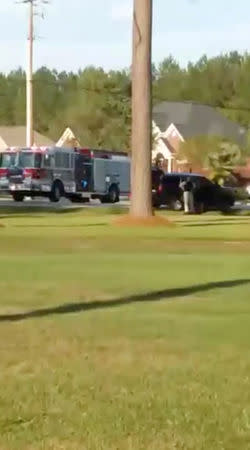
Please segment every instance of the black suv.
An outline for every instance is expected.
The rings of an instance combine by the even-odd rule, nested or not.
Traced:
[[[202,212],[210,210],[219,210],[225,212],[229,210],[234,204],[235,199],[231,192],[212,182],[207,178],[197,174],[183,173],[160,174],[157,180],[156,173],[152,172],[152,186],[153,204],[155,207],[166,206],[174,210],[183,210],[183,192],[180,187],[180,183],[189,177],[193,183],[194,189],[194,194],[195,210],[198,212]]]

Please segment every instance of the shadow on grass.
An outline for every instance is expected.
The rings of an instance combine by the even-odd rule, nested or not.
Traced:
[[[0,218],[9,218],[30,217],[28,218],[34,217],[38,217],[39,215],[50,214],[70,214],[78,212],[83,211],[83,208],[79,207],[66,208],[58,207],[33,207],[19,206],[15,208],[16,207],[1,207],[0,205]]]
[[[186,223],[180,224],[184,227],[202,227],[219,226],[223,226],[242,225],[248,225],[249,227],[249,221],[226,221],[221,220],[223,221],[208,222],[190,223]]]
[[[85,223],[81,224],[72,224],[68,225],[62,224],[51,224],[47,225],[45,224],[21,225],[17,225],[14,227],[19,228],[40,228],[38,229],[47,228],[69,228],[69,229],[73,228],[77,228],[96,227],[101,227],[109,225],[106,223],[91,223],[83,224]]]
[[[63,315],[95,310],[104,310],[108,308],[112,308],[137,303],[160,301],[167,299],[173,299],[179,297],[183,297],[198,293],[207,292],[216,289],[223,289],[236,287],[250,284],[250,279],[239,279],[237,280],[232,280],[213,282],[191,286],[178,288],[175,288],[133,295],[109,300],[78,303],[71,303],[48,308],[33,310],[23,313],[0,315],[0,322],[16,322],[34,318],[39,318],[54,315]]]
[[[12,218],[29,217],[27,218],[43,216],[46,214],[55,214],[60,215],[73,214],[81,212],[86,216],[93,216],[116,215],[120,215],[125,214],[128,210],[128,208],[121,206],[106,207],[104,206],[99,207],[91,206],[72,206],[68,207],[58,206],[28,206],[30,207],[25,206],[11,207],[0,206],[0,219]]]

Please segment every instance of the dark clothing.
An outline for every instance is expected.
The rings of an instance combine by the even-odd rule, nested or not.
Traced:
[[[156,169],[152,171],[152,185],[153,189],[158,189],[159,185],[161,182],[162,176],[163,178],[165,174],[163,170],[158,168],[156,168]]]
[[[156,175],[160,182],[161,179],[165,174],[163,170],[159,168],[158,168],[155,170],[156,174]]]
[[[184,192],[192,192],[193,190],[193,183],[191,181],[187,181],[183,183],[182,186]]]

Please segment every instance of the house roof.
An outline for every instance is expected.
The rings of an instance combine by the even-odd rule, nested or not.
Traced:
[[[26,146],[26,126],[0,126],[0,137],[2,141],[6,144],[5,147],[22,147]],[[38,132],[34,131],[34,144],[40,146],[50,146],[54,145],[53,141]]]
[[[221,136],[234,141],[241,145],[245,144],[246,134],[246,129],[242,127],[238,124],[228,119],[213,107],[208,105],[190,102],[162,102],[154,106],[153,111],[153,119],[162,132],[166,131],[169,126],[173,123],[184,138],[187,139],[196,136],[208,135],[212,136]]]

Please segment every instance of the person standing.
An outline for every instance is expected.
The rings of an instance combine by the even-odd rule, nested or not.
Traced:
[[[155,164],[155,168],[153,168],[152,173],[152,189],[158,190],[160,184],[163,177],[164,177],[165,173],[163,169],[163,165],[162,160],[158,159]]]
[[[180,184],[180,188],[181,188],[183,192],[184,208],[184,213],[186,214],[190,214],[194,213],[194,196],[193,192],[194,190],[194,186],[190,177],[185,178],[187,179],[181,180]]]

